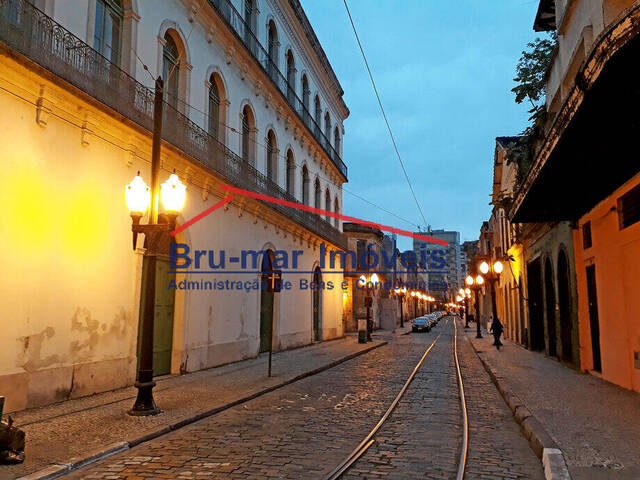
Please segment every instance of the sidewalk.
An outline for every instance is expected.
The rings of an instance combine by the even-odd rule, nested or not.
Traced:
[[[225,408],[333,366],[337,364],[385,344],[384,339],[403,333],[399,328],[396,332],[376,332],[373,343],[358,344],[356,338],[349,337],[273,354],[273,377],[267,378],[268,355],[263,354],[256,358],[180,376],[166,376],[157,378],[154,396],[163,413],[152,417],[133,417],[125,414],[135,400],[136,388],[130,387],[11,414],[17,425],[25,430],[27,441],[25,463],[13,466],[0,466],[0,480],[34,474],[34,478],[53,478],[82,462],[124,449],[173,430]],[[52,477],[38,475],[45,469],[51,472]]]
[[[517,411],[521,421],[529,412],[538,422],[533,419],[532,425],[540,425],[564,455],[571,476],[574,480],[589,479],[640,479],[640,394],[629,391],[593,376],[580,373],[538,352],[531,352],[507,340],[503,340],[504,346],[498,352],[492,344],[494,338],[483,331],[484,339],[476,339],[475,328],[466,330],[467,335],[482,361],[492,374],[506,398],[513,394],[517,398],[509,400],[510,407],[518,403],[526,407]]]

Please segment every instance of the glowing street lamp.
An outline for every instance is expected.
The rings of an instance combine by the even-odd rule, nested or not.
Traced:
[[[494,321],[498,320],[496,300],[495,284],[499,279],[504,267],[502,263],[498,260],[490,264],[483,260],[479,267],[480,271],[485,274],[490,285],[491,294],[492,302],[492,309],[493,317]]]
[[[137,213],[141,216],[146,212],[150,205],[150,201],[151,197],[150,193],[150,189],[146,184],[140,175],[139,170],[137,174],[134,178],[126,187],[125,192],[125,202],[132,215]]]
[[[479,306],[479,291],[481,290],[484,283],[484,279],[481,275],[477,275],[475,278],[469,274],[464,281],[468,286],[469,290],[475,292],[475,311],[476,315],[475,322],[476,320],[477,331],[476,338],[482,338],[480,325]]]
[[[374,273],[367,278],[363,273],[359,278],[358,283],[362,288],[366,287],[367,293],[367,298],[365,299],[367,311],[367,340],[370,341],[373,328],[373,322],[371,319],[371,305],[373,300],[370,294],[370,288],[367,287],[371,283],[374,289],[375,289],[380,280],[377,274]]]
[[[133,407],[128,413],[135,416],[154,415],[160,413],[153,397],[153,389],[155,385],[153,378],[153,350],[155,307],[156,267],[160,246],[169,242],[169,232],[175,228],[175,221],[184,204],[186,195],[186,187],[174,172],[160,188],[160,197],[169,219],[169,223],[158,223],[157,201],[152,201],[157,197],[159,170],[159,151],[152,160],[152,187],[147,186],[139,172],[125,188],[125,202],[132,218],[133,249],[136,248],[138,233],[144,233],[146,240],[142,285],[145,290],[142,295],[144,299],[143,314],[140,330],[140,345],[137,374],[135,386],[139,391]],[[147,224],[141,224],[140,219],[149,210],[149,220]]]
[[[394,289],[394,292],[398,298],[399,303],[400,307],[400,327],[402,328],[404,327],[403,314],[403,303],[404,297],[407,291],[405,287],[401,287],[403,288],[398,288]]]
[[[161,185],[161,200],[164,207],[167,211],[169,215],[174,214],[177,216],[178,212],[183,208],[186,196],[186,187],[180,180],[176,174],[172,173],[167,181]]]

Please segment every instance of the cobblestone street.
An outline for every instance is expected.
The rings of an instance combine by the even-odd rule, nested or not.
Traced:
[[[67,478],[108,479],[163,478],[322,478],[353,450],[380,418],[428,346],[440,336],[394,413],[378,434],[372,448],[354,465],[344,478],[451,478],[455,476],[461,438],[461,419],[452,350],[453,323],[444,319],[430,333],[403,335],[383,347],[324,372],[288,386],[73,473]],[[471,429],[467,478],[543,478],[540,465],[469,345],[460,337],[459,345],[461,366],[465,377]]]

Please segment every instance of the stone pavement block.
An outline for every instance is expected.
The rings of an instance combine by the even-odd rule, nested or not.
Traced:
[[[535,431],[538,439],[536,449],[540,452],[541,446],[560,449],[573,480],[608,478],[637,480],[640,476],[640,462],[637,454],[640,443],[640,394],[622,388],[595,377],[578,372],[541,353],[529,351],[507,340],[499,352],[492,347],[488,339],[475,339],[468,335],[468,340],[473,344],[486,368],[491,371],[505,392],[505,398],[514,411],[518,405],[509,400],[515,397],[533,416],[524,421],[530,434]]]
[[[372,343],[360,344],[353,338],[343,338],[293,350],[276,353],[273,358],[274,377],[266,378],[267,357],[263,355],[252,359],[185,375],[159,377],[154,392],[157,403],[163,410],[162,414],[151,417],[132,417],[126,414],[135,399],[136,390],[131,387],[68,401],[46,407],[13,413],[17,425],[25,431],[27,436],[26,459],[22,465],[0,466],[0,478],[15,478],[37,472],[53,464],[75,463],[95,458],[95,452],[124,439],[132,446],[167,433],[171,427],[175,429],[232,402],[253,396],[329,367],[384,344],[383,340],[376,340]],[[392,338],[396,336],[390,333],[383,334]]]

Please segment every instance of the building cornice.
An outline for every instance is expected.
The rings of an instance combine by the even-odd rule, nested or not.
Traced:
[[[300,3],[295,0],[289,0],[290,13],[296,18],[288,18],[285,12],[281,7],[278,0],[269,0],[272,9],[298,51],[307,53],[304,58],[313,62],[313,68],[308,69],[308,74],[314,76],[314,82],[324,97],[333,99],[333,117],[340,119],[340,123],[348,117],[350,113],[342,97],[344,93],[330,64],[301,6],[299,6],[303,19],[292,3]],[[313,37],[315,44],[310,40],[309,29]],[[298,31],[294,31],[293,25],[299,26]],[[303,45],[300,41],[303,36],[306,40]],[[318,76],[318,72],[323,72],[326,74]],[[321,55],[317,53],[319,48]]]
[[[543,168],[583,102],[587,91],[594,85],[610,59],[625,45],[640,33],[640,0],[636,0],[633,5],[625,10],[596,38],[583,66],[577,74],[570,92],[565,100],[561,109],[554,119],[535,158],[534,162],[516,196],[510,212],[510,220],[518,222],[517,216],[520,209],[533,184]]]

